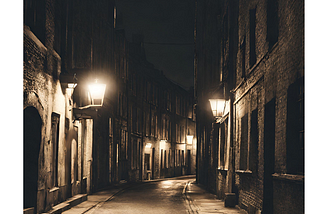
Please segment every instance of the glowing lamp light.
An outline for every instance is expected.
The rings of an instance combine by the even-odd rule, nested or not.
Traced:
[[[77,85],[77,83],[68,83],[68,88],[70,89],[74,89]]]
[[[160,140],[160,149],[164,149],[165,147],[165,143],[166,145],[167,140]]]
[[[96,82],[92,84],[89,85],[89,97],[91,101],[91,105],[96,106],[102,106],[103,104],[104,97],[106,86],[106,84],[101,84],[97,83],[97,79]]]
[[[187,144],[192,144],[193,142],[193,135],[187,135]]]
[[[212,112],[214,117],[222,117],[224,113],[226,105],[226,100],[222,99],[209,99],[209,100],[211,107]]]
[[[147,143],[145,147],[146,148],[150,149],[152,145],[151,143]]]

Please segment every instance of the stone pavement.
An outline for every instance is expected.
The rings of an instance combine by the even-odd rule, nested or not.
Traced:
[[[93,208],[101,206],[103,203],[107,201],[112,199],[115,195],[121,192],[125,189],[131,186],[129,185],[123,185],[121,186],[116,186],[112,188],[92,194],[87,196],[87,200],[77,205],[66,211],[62,212],[62,214],[82,214],[84,213],[89,214],[93,209]]]
[[[233,208],[225,207],[224,205],[224,201],[217,199],[215,195],[207,191],[199,185],[194,181],[190,181],[186,186],[185,191],[186,198],[189,205],[189,212],[191,213],[206,214],[204,213],[219,214],[234,214],[238,213],[242,214],[246,214],[248,213],[243,210],[241,210],[237,208]]]

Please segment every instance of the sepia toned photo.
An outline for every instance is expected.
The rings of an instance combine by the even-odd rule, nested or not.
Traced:
[[[304,214],[305,208],[305,2],[300,0],[64,0],[23,0],[23,126],[23,214],[54,213],[72,214],[129,213],[182,213]]]

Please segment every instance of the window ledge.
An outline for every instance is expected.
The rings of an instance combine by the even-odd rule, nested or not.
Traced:
[[[217,168],[218,171],[224,176],[227,174],[228,170],[228,169],[221,168]]]
[[[54,192],[59,190],[59,187],[54,187],[49,190],[50,194],[52,192]]]
[[[289,174],[275,173],[273,174],[272,175],[272,176],[274,179],[283,180],[295,181],[300,182],[304,182],[304,175],[299,175]]]
[[[236,170],[235,172],[239,174],[252,174],[252,171],[250,170]]]

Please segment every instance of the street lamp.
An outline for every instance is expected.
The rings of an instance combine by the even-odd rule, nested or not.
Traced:
[[[187,137],[187,144],[192,144],[193,142],[193,135],[189,135],[185,136]]]
[[[98,108],[102,107],[106,88],[106,84],[98,83],[98,81],[96,78],[95,82],[91,83],[87,85],[86,92],[84,92],[88,94],[87,100],[88,99],[87,105],[78,107],[77,108],[73,108],[73,112],[75,116],[75,120],[82,119],[91,119],[96,117],[97,115]]]
[[[209,100],[211,107],[212,112],[214,117],[222,117],[224,114],[225,109],[226,105],[226,100],[222,99],[209,99]]]
[[[98,80],[96,80],[95,83],[90,84],[88,85],[89,91],[89,98],[91,102],[92,103],[88,106],[97,107],[102,106],[103,104],[104,97],[106,86],[106,84],[104,84],[98,83]]]

